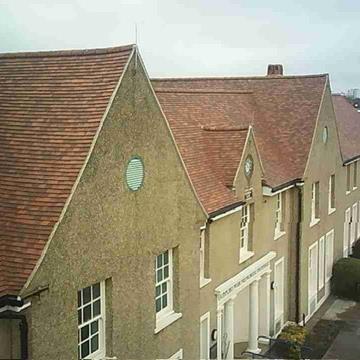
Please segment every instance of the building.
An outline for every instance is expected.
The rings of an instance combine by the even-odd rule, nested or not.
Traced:
[[[343,242],[342,244],[343,256],[347,256],[351,253],[354,242],[360,238],[360,225],[359,221],[360,215],[360,204],[359,202],[360,196],[358,192],[358,178],[360,151],[359,135],[360,131],[360,114],[352,106],[346,97],[339,95],[333,95],[333,103],[337,121],[337,125],[339,133],[339,139],[343,165],[342,170],[343,185],[342,192],[345,188],[345,200],[341,209],[341,215],[343,218]],[[340,220],[340,233],[342,224]],[[339,236],[341,239],[341,232]]]
[[[233,358],[245,350],[255,353],[260,351],[258,336],[276,336],[288,321],[302,322],[309,320],[329,295],[333,261],[351,252],[351,246],[360,233],[359,217],[358,160],[360,156],[358,114],[345,98],[332,96],[328,75],[285,76],[281,65],[269,65],[267,76],[222,78],[150,79],[135,45],[106,49],[8,54],[0,55],[0,252],[0,358],[59,359],[91,358],[182,359]]]
[[[358,216],[355,204],[360,198],[356,191],[351,198],[345,196],[346,172],[343,164],[359,156],[360,149],[356,140],[360,130],[353,120],[350,124],[344,114],[334,113],[328,75],[284,76],[282,65],[270,65],[266,77],[163,79],[153,79],[152,83],[171,128],[200,200],[208,214],[208,220],[202,229],[200,244],[201,253],[200,316],[201,357],[233,358],[245,350],[255,353],[259,352],[258,335],[276,336],[288,321],[304,323],[314,314],[329,295],[333,263],[347,252],[343,252],[344,212],[352,203],[351,237],[349,249],[354,241]],[[343,155],[349,139],[338,131],[340,121],[348,128],[357,147],[348,155]],[[358,177],[356,165],[351,179]]]
[[[0,56],[0,146],[0,236],[1,279],[0,359],[63,359],[116,357],[120,359],[131,358],[182,358],[182,353],[197,356],[199,349],[199,257],[198,240],[200,227],[206,219],[198,202],[167,124],[161,112],[141,60],[134,46],[97,50],[8,54]]]

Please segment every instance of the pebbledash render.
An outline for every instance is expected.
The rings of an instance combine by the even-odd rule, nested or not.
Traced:
[[[343,96],[331,94],[328,75],[286,76],[281,65],[269,65],[267,76],[222,78],[149,79],[136,45],[117,48],[51,52],[2,54],[0,60],[0,359],[232,359],[245,350],[254,353],[260,352],[259,335],[276,337],[288,321],[304,323],[314,314],[329,295],[333,263],[339,258],[351,254],[353,242],[360,236],[360,198],[358,172],[360,153],[360,115]]]

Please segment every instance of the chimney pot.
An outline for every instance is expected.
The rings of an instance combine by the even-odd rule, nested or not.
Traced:
[[[283,65],[281,64],[269,64],[268,67],[267,75],[270,76],[274,76],[272,75],[278,76],[282,76],[283,74]]]

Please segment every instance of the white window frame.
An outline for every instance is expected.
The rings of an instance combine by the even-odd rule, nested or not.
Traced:
[[[166,293],[166,303],[167,305],[160,310],[156,312],[157,318],[161,318],[169,313],[173,310],[173,269],[172,248],[162,253],[157,256],[156,259],[155,276],[156,280],[155,287],[155,291],[157,286],[160,286],[161,290],[160,291],[160,296],[155,296],[155,303],[157,298],[160,298],[164,296],[164,293]],[[168,261],[166,265],[164,264],[158,267],[158,256],[164,257],[167,252],[168,254]],[[164,279],[164,272],[167,265],[168,269],[168,276]],[[158,271],[162,272],[162,279],[158,282]],[[162,291],[163,284],[166,284],[166,292]]]
[[[275,219],[275,226],[274,239],[276,240],[278,239],[286,233],[282,230],[284,213],[283,212],[283,204],[284,206],[283,199],[283,193],[281,192],[276,195],[276,200]]]
[[[357,189],[357,179],[358,171],[357,166],[358,168],[357,163],[357,161],[355,161],[353,165],[353,185],[352,189],[355,190]]]
[[[350,194],[351,190],[351,165],[346,165],[346,195]]]
[[[319,260],[318,269],[318,290],[320,290],[324,287],[325,283],[325,236],[322,236],[319,240],[319,245],[318,262]]]
[[[206,360],[210,359],[210,312],[208,312],[206,313],[200,317],[200,360]],[[205,321],[207,321],[207,352],[205,355],[205,357],[201,357],[205,354],[202,354],[203,343],[202,342],[202,323]]]
[[[182,360],[183,358],[183,350],[182,348],[180,349],[174,354],[168,359],[170,360]]]
[[[155,288],[154,286],[155,294],[155,302],[156,322],[156,326],[154,332],[155,334],[159,332],[171,324],[175,321],[182,317],[182,313],[176,313],[173,308],[173,249],[169,249],[159,254],[155,259]],[[160,297],[164,296],[164,291],[163,293],[162,286],[166,283],[167,292],[166,290],[167,299],[167,305],[159,311],[156,311],[156,300]],[[165,279],[164,276],[165,266],[163,262],[161,266],[158,266],[158,259],[161,254],[163,257],[166,252],[168,252],[168,275]],[[161,286],[160,296],[156,294],[157,286]],[[158,281],[158,274],[159,269],[162,273],[162,279]]]
[[[241,263],[245,261],[254,255],[254,253],[250,251],[249,250],[248,245],[249,247],[249,235],[250,211],[250,205],[247,204],[242,207],[240,215],[241,216],[240,221],[240,226],[239,259],[239,263]]]
[[[83,309],[90,305],[91,307],[91,318],[85,322],[78,324],[78,332],[79,336],[78,345],[78,356],[81,360],[84,357],[80,357],[80,352],[81,344],[85,342],[80,340],[81,338],[81,329],[87,326],[89,327],[89,336],[86,338],[90,340],[89,351],[91,351],[91,338],[94,336],[91,336],[91,324],[98,321],[98,339],[99,349],[92,353],[91,352],[83,359],[91,359],[96,360],[104,358],[106,354],[105,329],[105,313],[105,281],[101,281],[101,282],[93,284],[89,286],[91,290],[91,299],[89,303],[83,304],[83,292],[87,287],[79,290],[81,298],[81,302],[80,307],[78,303],[77,311],[82,313]],[[92,317],[93,309],[93,304],[99,300],[100,298],[100,314],[96,316]],[[100,285],[100,296],[94,299],[93,296],[93,287],[98,284]]]
[[[156,359],[159,360],[182,360],[183,358],[183,350],[182,348],[180,349],[170,357],[166,359]]]
[[[332,270],[334,258],[334,230],[332,229],[326,234],[325,241],[325,275],[326,283],[331,280],[332,274]]]
[[[343,245],[343,256],[346,257],[349,255],[349,248],[351,232],[351,207],[350,207],[345,210],[344,222],[344,226]]]
[[[201,288],[208,284],[211,280],[210,278],[206,278],[205,275],[205,269],[206,249],[206,235],[205,228],[201,228],[200,231],[200,251],[199,249],[200,255],[200,288]]]
[[[316,311],[318,303],[317,299],[318,285],[318,241],[314,242],[309,248],[308,253],[308,315],[309,317]],[[310,255],[314,250],[316,259],[315,258],[314,264],[316,268],[317,269],[314,269],[310,268],[311,261],[311,257]],[[315,277],[316,274],[316,284],[314,284],[314,289],[311,289],[311,285],[312,275]],[[314,297],[315,303],[314,312],[311,312],[311,302]],[[311,293],[311,290],[315,290],[314,294]]]
[[[276,327],[276,324],[280,319],[281,323],[281,329],[284,323],[284,308],[285,300],[284,302],[285,290],[285,269],[284,256],[274,263],[274,282],[275,286],[274,291],[274,327]],[[280,266],[282,276],[281,280],[276,277],[277,272],[276,270],[278,266]],[[279,299],[280,303],[277,303],[277,299]]]
[[[333,175],[330,175],[329,180],[328,199],[328,214],[332,214],[336,210],[335,201],[336,201],[335,196],[335,187],[336,185],[335,174],[331,174]],[[334,204],[332,204],[332,198],[334,198]],[[332,206],[333,205],[335,206]]]
[[[319,196],[320,188],[320,183],[317,181],[312,183],[311,192],[311,214],[310,227],[314,226],[315,225],[320,222],[320,217],[316,217],[316,203],[320,201]],[[316,188],[316,184],[319,184],[318,187],[318,191],[316,191],[317,187]]]
[[[358,203],[356,202],[352,205],[351,210],[351,222],[350,239],[349,252],[352,253],[352,247],[356,241],[357,239],[357,225],[356,220],[358,216]]]

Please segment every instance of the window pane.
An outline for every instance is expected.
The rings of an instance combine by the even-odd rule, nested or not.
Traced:
[[[81,291],[78,291],[78,307],[82,306],[81,305]]]
[[[78,324],[81,324],[82,322],[81,314],[81,310],[78,310]]]
[[[88,287],[83,290],[83,304],[85,304],[89,302],[90,302],[91,298],[91,289],[92,288]]]
[[[157,298],[160,294],[161,290],[161,286],[159,284],[157,287],[156,285],[156,290],[155,295]]]
[[[90,320],[91,316],[91,305],[86,306],[83,310],[83,322],[85,322],[89,320]]]
[[[157,273],[157,282],[161,281],[163,278],[162,270],[158,270]]]
[[[161,267],[163,263],[162,258],[162,254],[161,254],[157,256],[157,268]]]
[[[89,355],[89,341],[87,341],[81,344],[81,358],[84,358]]]
[[[98,320],[91,323],[91,335],[96,334],[94,333],[98,332]]]
[[[100,284],[99,283],[95,284],[92,288],[93,292],[93,299],[95,299],[99,297],[100,297]]]
[[[164,254],[164,264],[168,264],[169,261],[168,256],[168,252],[167,250]]]
[[[166,282],[162,284],[162,293],[166,292],[167,290],[167,283]]]
[[[167,306],[167,294],[165,294],[162,298],[163,309],[164,308]]]
[[[98,335],[95,335],[91,340],[91,351],[92,353],[96,351],[99,347]]]
[[[156,299],[156,312],[159,312],[161,309],[161,298],[157,298],[159,299]]]
[[[93,304],[93,317],[94,317],[100,314],[100,299],[96,301]]]
[[[82,341],[88,338],[89,336],[89,327],[88,325],[81,328],[81,341]]]
[[[164,269],[164,279],[166,279],[169,275],[169,266],[166,266]]]

